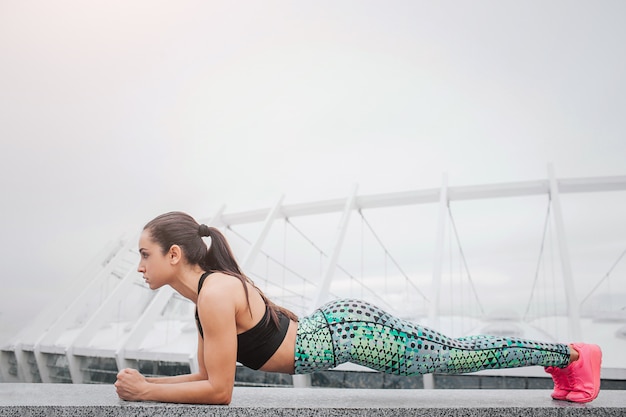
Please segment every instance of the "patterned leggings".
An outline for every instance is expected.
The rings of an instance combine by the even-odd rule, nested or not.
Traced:
[[[386,373],[406,376],[431,373],[465,373],[488,369],[510,368],[534,365],[564,367],[569,363],[569,347],[564,344],[544,343],[520,339],[490,336],[476,336],[454,339],[419,325],[392,316],[378,308],[365,302],[356,300],[336,300],[325,305],[309,316],[299,319],[295,353],[295,374],[304,374],[326,370],[347,362],[355,363]]]

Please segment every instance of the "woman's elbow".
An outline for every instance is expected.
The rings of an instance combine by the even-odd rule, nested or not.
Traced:
[[[231,403],[232,399],[232,389],[230,390],[222,390],[215,392],[212,396],[211,401],[207,403],[209,404],[216,405],[228,405]]]
[[[233,387],[231,385],[230,387],[226,386],[224,387],[212,386],[209,392],[205,392],[202,396],[202,400],[198,401],[207,405],[229,405],[232,400]]]
[[[230,404],[232,400],[232,395],[224,395],[220,401],[216,404],[221,405],[230,405]]]

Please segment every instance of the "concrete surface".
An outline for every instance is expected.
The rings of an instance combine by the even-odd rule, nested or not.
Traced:
[[[602,391],[596,400],[587,404],[577,404],[551,400],[548,390],[388,390],[312,388],[266,388],[236,387],[231,406],[204,406],[180,404],[138,403],[121,401],[116,395],[112,385],[32,384],[0,383],[0,416],[108,416],[112,417],[133,416],[270,416],[413,416],[527,416],[531,417],[556,416],[626,416],[626,393],[622,391]]]

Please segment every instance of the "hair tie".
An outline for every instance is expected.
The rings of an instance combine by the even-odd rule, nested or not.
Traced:
[[[201,224],[200,226],[199,224],[198,232],[199,236],[203,237],[207,237],[210,236],[210,229],[207,225],[203,224]]]

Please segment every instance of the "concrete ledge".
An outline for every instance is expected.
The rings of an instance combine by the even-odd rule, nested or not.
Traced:
[[[577,404],[551,400],[549,390],[394,390],[303,388],[258,388],[236,387],[231,406],[203,406],[180,404],[140,403],[125,402],[118,399],[112,385],[28,384],[0,383],[0,416],[109,416],[113,417],[134,416],[269,416],[393,416],[397,415],[444,416],[527,416],[531,417],[556,416],[626,416],[626,396],[623,391],[602,391],[596,401],[586,404]]]

